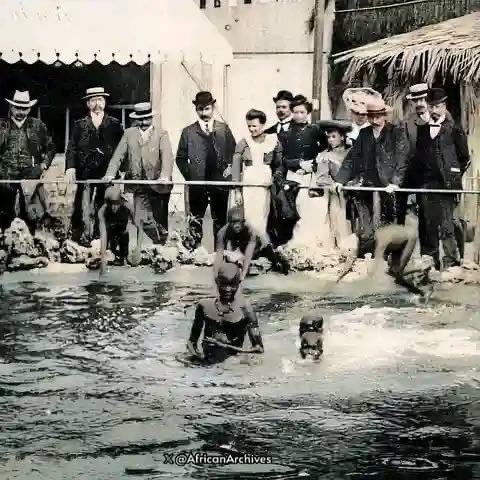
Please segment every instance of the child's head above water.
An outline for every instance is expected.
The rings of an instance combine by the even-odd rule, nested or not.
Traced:
[[[316,332],[321,332],[323,329],[323,316],[319,311],[315,311],[307,314],[303,316],[300,322],[300,326],[299,333],[301,337],[305,332],[309,331]]]
[[[122,200],[122,196],[120,188],[117,184],[112,186],[108,187],[105,192],[105,197],[104,197],[106,204],[107,202],[112,209],[114,211],[116,211],[119,207],[120,205]]]

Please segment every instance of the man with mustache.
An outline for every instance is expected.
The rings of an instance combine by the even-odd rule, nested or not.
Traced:
[[[381,225],[387,225],[395,222],[395,200],[393,193],[403,182],[406,173],[408,157],[408,143],[404,126],[395,126],[387,121],[387,115],[390,109],[381,98],[373,97],[366,106],[370,125],[360,130],[359,136],[343,162],[337,175],[335,188],[339,189],[348,182],[353,182],[365,186],[386,187],[386,191],[380,193],[381,205]],[[373,253],[374,239],[373,208],[373,197],[371,192],[359,192],[356,196],[355,203],[358,214],[358,226],[357,233],[360,243],[358,256],[363,257],[365,253]]]
[[[30,100],[30,95],[28,91],[16,91],[12,99],[5,99],[10,105],[8,119],[0,119],[0,178],[13,180],[30,179],[39,179],[44,171],[48,169],[55,155],[55,146],[46,126],[41,120],[29,116],[32,107],[36,104],[38,100]],[[2,184],[0,188],[0,227],[2,231],[9,227],[16,214],[15,210],[17,195],[19,193],[20,207],[20,216],[27,224],[33,233],[35,226],[33,220],[29,218],[24,189],[18,184]],[[46,215],[48,215],[43,185],[38,185],[33,192],[31,199],[37,194]]]
[[[108,166],[105,179],[112,180],[117,174],[120,168],[125,171],[125,180],[158,180],[164,182],[171,181],[173,168],[173,154],[168,132],[153,124],[154,112],[150,103],[143,102],[135,105],[130,117],[135,120],[136,124],[126,130]],[[126,191],[134,193],[134,212],[135,222],[152,240],[156,244],[164,244],[168,235],[168,208],[172,184],[153,184],[144,186],[138,185],[126,185]]]
[[[278,122],[265,130],[265,134],[276,134],[282,146],[284,146],[288,132],[291,126],[293,119],[291,108],[291,105],[294,99],[293,94],[287,90],[280,90],[273,99],[278,120]]]
[[[104,176],[110,160],[123,134],[123,128],[117,119],[105,113],[106,99],[110,95],[101,87],[94,87],[87,90],[83,98],[89,111],[87,116],[75,122],[66,153],[66,178],[68,183],[73,183],[78,180],[100,179]],[[88,245],[91,239],[86,231],[87,221],[84,217],[82,202],[85,200],[89,203],[95,193],[94,208],[94,221],[93,238],[99,238],[98,212],[104,202],[105,185],[98,185],[90,190],[90,199],[83,199],[85,189],[83,184],[78,184],[74,204],[74,209],[71,222],[72,236],[73,240]]]
[[[438,189],[462,189],[462,177],[469,164],[470,158],[466,134],[460,125],[456,124],[448,112],[446,104],[448,97],[444,89],[434,88],[428,92],[427,100],[430,116],[429,123],[418,127],[416,147],[416,162],[418,163],[419,181],[421,188]],[[458,201],[457,194],[432,194],[421,194],[421,219],[424,223],[429,245],[424,245],[421,254],[433,257],[436,268],[440,270],[439,243],[441,239],[444,253],[443,262],[443,268],[459,265],[459,258],[457,254],[457,242],[455,236],[455,211]]]
[[[236,142],[228,125],[214,119],[214,106],[216,102],[211,93],[207,91],[200,91],[193,102],[198,118],[196,122],[183,129],[177,150],[176,163],[186,181],[226,181],[231,180],[231,168]],[[189,238],[185,243],[186,248],[195,249],[201,244],[203,234],[202,223],[208,204],[212,213],[214,241],[216,246],[217,232],[226,224],[229,193],[229,188],[218,186],[189,186],[190,219],[189,226]]]

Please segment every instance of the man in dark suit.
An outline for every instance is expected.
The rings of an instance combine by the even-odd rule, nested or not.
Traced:
[[[264,131],[267,134],[276,134],[283,147],[292,123],[293,119],[291,108],[291,103],[293,102],[294,98],[293,94],[289,91],[281,89],[273,100],[275,104],[277,117],[279,121]]]
[[[393,193],[402,183],[406,174],[408,155],[408,144],[404,126],[395,126],[385,120],[390,109],[381,98],[372,97],[367,105],[367,109],[370,126],[361,129],[358,138],[346,157],[336,177],[336,187],[340,189],[345,183],[354,182],[366,186],[386,187],[386,192],[381,194],[381,225],[393,224],[395,220],[395,203]],[[374,234],[372,193],[368,192],[363,192],[355,195],[355,204],[358,216],[358,228],[357,233],[360,243],[360,257],[368,252],[373,253]]]
[[[456,124],[448,113],[446,103],[448,97],[445,91],[439,88],[430,89],[427,99],[430,112],[430,123],[418,127],[416,149],[416,159],[419,169],[421,187],[435,189],[462,189],[462,176],[469,164],[469,152],[467,138],[461,126]],[[443,267],[446,268],[460,264],[457,254],[457,243],[455,239],[455,230],[454,217],[457,204],[457,196],[448,194],[421,194],[421,211],[429,243],[423,247],[422,254],[432,256],[434,260],[436,268],[440,270],[439,245],[441,239],[444,253]]]
[[[193,101],[199,120],[183,129],[177,150],[176,161],[178,167],[186,181],[222,181],[231,180],[231,166],[236,143],[232,133],[227,124],[213,119],[215,100],[210,92],[203,91],[198,93]],[[190,213],[191,217],[189,226],[190,240],[186,246],[195,249],[202,243],[202,222],[208,205],[210,204],[213,224],[215,246],[218,231],[226,224],[228,205],[229,189],[225,187],[203,185],[201,186],[190,186],[189,193]]]
[[[105,113],[106,98],[110,95],[101,87],[87,89],[84,99],[89,110],[89,115],[75,122],[66,153],[66,174],[67,182],[72,183],[76,180],[101,179],[105,174],[111,158],[123,134],[123,129],[119,121]],[[85,189],[83,184],[79,184],[77,187],[71,224],[73,240],[87,245],[91,239],[85,229],[87,221],[84,217],[82,201],[90,202],[94,192],[92,187],[90,199],[83,199]],[[99,184],[96,188],[94,207],[95,216],[93,238],[99,238],[98,211],[104,203],[105,186]]]
[[[55,155],[55,146],[45,124],[38,119],[30,116],[31,108],[36,104],[38,100],[30,100],[30,93],[26,91],[16,91],[12,99],[5,99],[10,105],[8,119],[0,119],[0,178],[13,180],[30,179],[39,179],[43,173],[48,169]],[[9,227],[16,214],[15,210],[17,195],[19,195],[20,210],[20,216],[27,224],[32,233],[35,229],[35,222],[28,214],[27,208],[28,198],[24,190],[25,186],[17,184],[5,184],[0,186],[0,229],[4,230]],[[44,211],[48,216],[44,186],[39,184],[31,193],[31,200],[37,194]]]

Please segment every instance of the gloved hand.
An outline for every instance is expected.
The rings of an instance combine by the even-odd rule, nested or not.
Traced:
[[[331,185],[330,184],[329,190],[332,192],[340,192],[343,188],[343,184],[336,182]]]
[[[306,173],[312,173],[313,169],[313,160],[304,161],[306,160],[302,161],[301,160],[299,164],[301,169]]]
[[[386,193],[392,194],[393,192],[399,188],[397,185],[393,184],[389,184],[385,189]]]
[[[66,170],[65,174],[66,182],[70,184],[71,184],[75,183],[76,179],[76,172],[75,168],[70,168]]]

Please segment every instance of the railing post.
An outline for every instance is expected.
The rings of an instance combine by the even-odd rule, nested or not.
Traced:
[[[476,264],[480,264],[480,195],[477,195],[476,206],[476,219],[475,226],[474,247],[474,261]],[[480,171],[477,170],[475,174],[474,184],[477,191],[480,187]]]
[[[376,191],[374,192],[373,193],[373,224],[375,229],[379,228],[381,225],[381,201],[380,192]]]

